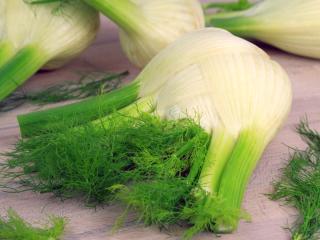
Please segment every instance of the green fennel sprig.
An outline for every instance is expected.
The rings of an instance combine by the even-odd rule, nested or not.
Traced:
[[[127,71],[119,73],[93,72],[87,73],[80,73],[80,79],[75,82],[65,83],[53,86],[38,92],[31,93],[27,93],[22,91],[17,91],[13,93],[10,97],[5,100],[0,102],[0,113],[10,111],[26,103],[29,103],[38,105],[42,105],[70,100],[82,99],[88,97],[95,96],[112,91],[119,87],[124,77],[128,75]]]
[[[20,217],[13,209],[9,209],[7,214],[7,218],[0,218],[0,239],[7,240],[57,240],[61,239],[64,231],[65,225],[65,219],[58,217],[53,216],[49,218],[49,224],[43,228],[37,228],[32,226]]]
[[[18,176],[23,186],[29,187],[33,190],[41,192],[52,192],[61,197],[71,197],[79,194],[84,195],[87,203],[96,203],[110,200],[110,192],[109,188],[116,184],[125,184],[129,181],[136,181],[153,179],[157,176],[161,178],[181,176],[187,172],[193,160],[196,159],[201,165],[207,149],[208,134],[204,130],[191,120],[171,121],[163,121],[158,117],[147,114],[142,114],[137,117],[131,117],[115,113],[113,117],[108,117],[107,123],[99,122],[88,123],[80,127],[72,127],[78,125],[76,118],[73,123],[65,124],[63,121],[42,135],[19,140],[14,151],[6,154],[9,158],[8,162],[2,165],[7,176],[14,178]],[[22,168],[22,172],[15,171]],[[182,148],[183,152],[179,154]]]
[[[303,150],[294,149],[294,151],[290,158],[288,165],[283,170],[283,175],[281,179],[274,183],[275,190],[271,195],[271,199],[276,200],[282,200],[287,204],[297,209],[299,214],[295,224],[291,230],[293,240],[317,240],[320,236],[320,136],[319,132],[311,129],[306,121],[304,121],[297,127],[297,131],[305,142],[307,144],[307,148]]]
[[[20,140],[13,151],[4,155],[9,159],[2,166],[2,172],[5,178],[20,184],[21,188],[13,189],[9,186],[1,186],[8,191],[23,191],[27,189],[39,192],[53,192],[57,197],[65,198],[83,196],[85,202],[91,206],[101,203],[123,202],[127,209],[116,222],[115,228],[120,227],[128,210],[135,210],[138,214],[138,220],[147,225],[154,224],[164,229],[173,224],[187,223],[192,225],[184,234],[184,239],[189,239],[197,233],[203,230],[213,231],[217,226],[226,225],[231,226],[236,225],[240,218],[247,219],[247,215],[240,210],[228,207],[225,201],[214,194],[208,194],[199,185],[199,178],[207,153],[210,142],[211,136],[195,122],[189,118],[178,120],[164,120],[157,116],[149,113],[142,113],[138,111],[136,115],[131,112],[131,116],[117,112],[93,122],[79,126],[76,119],[73,125],[66,124],[62,121],[56,128],[51,128],[44,134]]]

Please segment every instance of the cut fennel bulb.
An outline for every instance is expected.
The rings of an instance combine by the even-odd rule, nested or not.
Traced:
[[[226,13],[210,14],[206,16],[207,25],[224,28],[239,36],[251,39],[257,39],[291,53],[303,56],[315,58],[320,58],[320,33],[318,30],[320,26],[320,1],[316,0],[264,0],[255,4],[249,9],[242,11]]]
[[[0,102],[14,90],[35,73],[38,69],[53,69],[61,66],[82,52],[95,38],[98,29],[99,23],[98,13],[88,6],[78,1],[73,5],[64,5],[62,13],[54,13],[54,10],[59,6],[57,2],[44,5],[31,5],[21,0],[1,0],[0,31]]]
[[[132,83],[112,93],[89,99],[82,102],[50,110],[23,115],[18,117],[22,135],[31,137],[42,132],[47,132],[59,121],[78,116],[77,123],[104,116],[118,109],[121,114],[136,116],[138,112],[156,113],[163,119],[176,120],[191,117],[211,135],[211,139],[206,156],[197,169],[196,174],[197,187],[189,192],[196,200],[192,206],[184,206],[183,213],[180,217],[189,221],[193,226],[188,233],[188,237],[203,229],[221,232],[230,232],[237,228],[239,219],[243,216],[240,209],[245,190],[250,177],[264,150],[285,120],[290,110],[292,99],[291,84],[285,71],[265,53],[256,46],[221,29],[209,28],[190,33],[185,35],[162,51],[153,59]],[[100,120],[94,124],[101,123],[108,127],[112,126],[112,117],[108,116],[104,119]],[[138,206],[140,210],[145,211],[144,206]],[[204,198],[200,192],[206,193]],[[191,169],[189,174],[195,174]]]

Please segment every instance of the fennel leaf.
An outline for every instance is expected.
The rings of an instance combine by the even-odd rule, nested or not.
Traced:
[[[64,231],[65,225],[65,219],[58,217],[50,217],[48,226],[45,226],[45,228],[37,228],[32,226],[28,223],[23,220],[13,209],[9,209],[7,214],[7,218],[0,218],[0,239],[9,240],[36,240],[34,239],[41,240],[57,240],[61,239]]]
[[[124,203],[126,211],[116,220],[115,229],[121,226],[129,209],[138,212],[138,220],[146,225],[154,224],[162,228],[167,228],[173,224],[183,224],[187,223],[189,228],[184,235],[184,239],[189,239],[198,232],[205,230],[214,231],[216,224],[233,224],[241,218],[246,219],[246,215],[240,210],[228,208],[223,200],[214,194],[209,194],[200,188],[199,183],[200,173],[207,154],[211,136],[195,122],[191,119],[169,120],[164,120],[156,115],[148,113],[141,113],[137,116],[129,116],[116,112],[107,117],[91,123],[87,123],[79,127],[76,118],[73,126],[63,122],[55,127],[60,129],[52,128],[45,134],[20,140],[13,151],[3,155],[8,159],[2,166],[3,177],[21,186],[13,190],[9,185],[1,187],[9,191],[18,192],[27,189],[39,192],[53,192],[57,197],[66,198],[82,196],[87,204],[93,206],[100,203]]]
[[[299,213],[299,216],[291,230],[293,240],[314,240],[319,239],[320,235],[320,134],[316,131],[311,129],[306,121],[302,121],[297,128],[297,131],[308,146],[305,150],[301,150],[295,149],[290,158],[288,165],[283,170],[283,175],[281,179],[274,183],[275,191],[270,195],[272,200],[282,200],[287,204],[297,209]]]
[[[131,117],[116,113],[108,118],[107,123],[102,123],[95,122],[76,127],[78,119],[74,119],[74,125],[69,120],[67,124],[62,122],[42,135],[20,140],[17,144],[14,151],[4,155],[10,159],[2,165],[6,177],[18,178],[22,185],[39,192],[53,192],[58,196],[64,198],[83,195],[87,203],[97,203],[110,201],[112,194],[109,188],[117,184],[125,184],[130,181],[146,181],[158,178],[163,179],[183,176],[188,170],[192,162],[197,159],[201,164],[207,150],[208,135],[200,126],[188,119],[177,121],[162,120],[158,117],[143,113],[137,117]],[[184,153],[178,156],[179,150],[191,141]],[[23,169],[20,173],[18,169]]]
[[[125,71],[120,73],[93,72],[87,73],[80,73],[80,78],[78,81],[61,84],[53,86],[41,91],[32,93],[26,93],[22,91],[17,91],[5,100],[0,102],[0,113],[9,111],[14,109],[26,103],[29,103],[39,105],[43,105],[52,103],[56,103],[69,100],[81,99],[89,97],[98,95],[109,92],[119,87],[123,78],[127,76],[129,72]]]

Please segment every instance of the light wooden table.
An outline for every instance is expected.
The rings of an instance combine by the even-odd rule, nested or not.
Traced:
[[[241,222],[237,232],[231,235],[226,235],[218,239],[225,240],[284,240],[289,239],[289,233],[284,229],[293,218],[295,213],[292,209],[282,206],[277,202],[271,202],[264,194],[272,190],[270,182],[277,177],[279,170],[286,161],[289,152],[287,145],[292,146],[303,147],[303,144],[293,129],[302,117],[307,115],[312,126],[320,127],[320,61],[293,56],[269,47],[263,46],[266,51],[287,70],[291,78],[294,91],[294,98],[292,111],[284,127],[266,150],[252,178],[246,194],[243,206],[252,216],[252,223]],[[0,192],[0,214],[4,214],[7,208],[12,207],[22,216],[33,223],[38,224],[39,219],[45,219],[48,214],[62,215],[69,219],[64,240],[103,240],[107,239],[114,240],[150,240],[179,239],[178,234],[181,229],[170,232],[161,232],[155,227],[144,227],[134,222],[131,216],[125,225],[117,234],[111,235],[110,230],[117,216],[122,210],[120,206],[101,206],[96,209],[87,208],[82,202],[76,199],[62,202],[58,199],[53,198],[51,194],[41,194],[30,192],[15,194]],[[82,70],[92,70],[115,71],[129,70],[131,74],[129,79],[134,77],[139,71],[130,65],[121,52],[115,26],[104,20],[101,31],[95,43],[77,59],[58,71],[40,73],[33,77],[23,88],[27,91],[41,89],[59,82],[78,78],[77,71]],[[8,151],[19,137],[19,131],[16,120],[18,114],[34,111],[40,107],[25,105],[16,110],[0,115],[0,152]],[[202,233],[194,239],[215,239],[214,235],[209,233]]]

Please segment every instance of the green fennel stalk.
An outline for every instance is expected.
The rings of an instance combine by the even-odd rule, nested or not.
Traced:
[[[35,73],[47,62],[49,57],[46,56],[42,48],[35,45],[31,45],[22,49],[16,53],[16,55],[0,68],[0,101],[5,98],[10,94],[18,87],[22,84]]]
[[[139,30],[143,29],[142,26],[142,22],[146,21],[140,8],[133,1],[129,0],[82,0],[87,4],[98,10],[105,15],[122,28],[129,32],[134,33],[139,33]],[[33,4],[46,4],[50,3],[59,2],[62,4],[76,4],[74,0],[29,0],[28,3]],[[63,6],[60,7],[63,9]]]
[[[43,90],[35,92],[31,92],[17,91],[12,94],[4,101],[0,102],[0,113],[9,111],[14,109],[26,103],[30,103],[36,105],[43,105],[51,103],[56,103],[64,101],[78,99],[82,99],[103,94],[109,92],[118,88],[122,81],[124,77],[128,75],[128,72],[117,73],[99,72],[84,73],[86,72],[80,74],[80,79],[75,82],[73,81],[65,83],[58,84]]]
[[[78,103],[71,104],[61,107],[18,116],[18,121],[21,128],[21,134],[26,137],[44,133],[58,122],[62,120],[66,122],[70,120],[72,122],[77,116],[79,119],[78,124],[84,123],[96,119],[101,116],[104,116],[116,110],[120,109],[129,105],[138,99],[138,86],[135,82],[112,92],[94,97],[92,97]]]
[[[235,141],[234,137],[228,134],[223,130],[214,132],[214,139],[211,143],[211,145],[208,151],[207,158],[204,164],[200,179],[200,183],[203,189],[208,192],[212,192],[216,193],[218,190],[222,173],[235,145]]]
[[[144,14],[139,6],[130,0],[84,0],[87,4],[100,11],[123,29],[128,32],[134,34],[141,34],[146,30],[142,23],[146,23],[148,20],[144,16]]]

